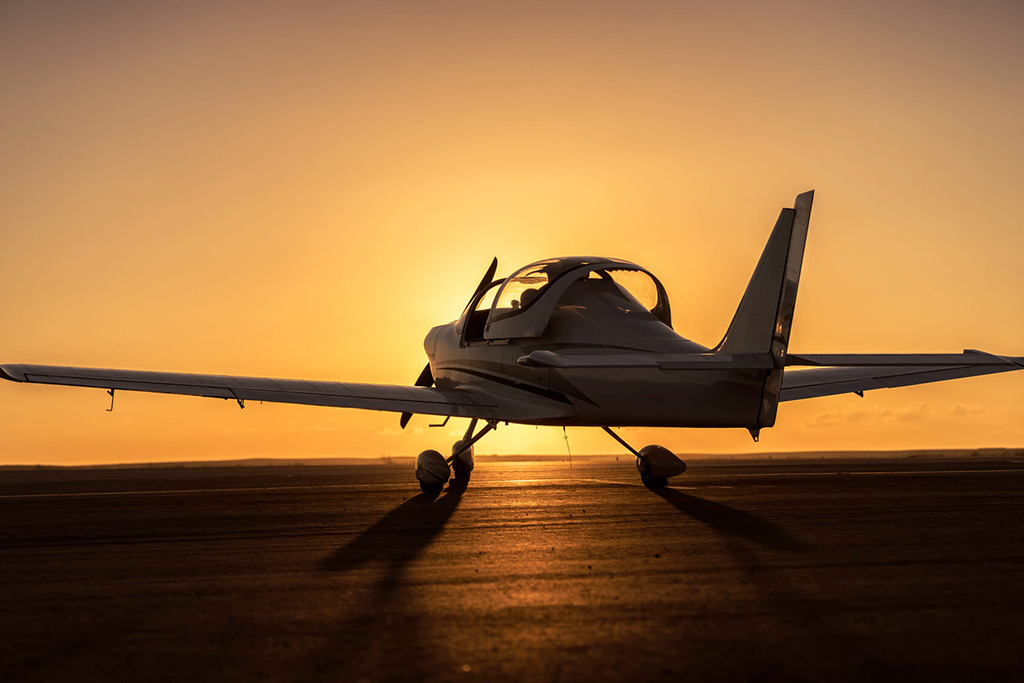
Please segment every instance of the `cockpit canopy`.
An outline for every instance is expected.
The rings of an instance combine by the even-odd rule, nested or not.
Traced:
[[[504,339],[542,336],[555,312],[596,313],[599,307],[603,316],[627,316],[660,321],[671,328],[671,316],[667,296],[661,283],[642,267],[624,260],[585,256],[548,259],[532,263],[518,270],[503,281],[498,281],[471,302],[458,324],[466,339]]]

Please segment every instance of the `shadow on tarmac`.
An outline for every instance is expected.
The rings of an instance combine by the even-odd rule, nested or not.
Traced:
[[[347,572],[367,562],[384,562],[388,567],[385,582],[392,585],[398,581],[401,571],[429,546],[440,533],[457,507],[466,488],[465,483],[457,484],[453,482],[439,499],[437,494],[422,493],[406,501],[391,511],[349,543],[337,550],[324,561],[321,568],[328,571]]]
[[[773,549],[794,552],[802,552],[807,549],[801,542],[779,527],[752,514],[726,505],[683,493],[672,488],[650,489],[681,512],[707,525],[720,534],[745,540]]]
[[[338,613],[340,619],[335,638],[311,654],[308,663],[310,680],[338,678],[343,680],[364,681],[380,680],[383,672],[394,671],[396,662],[413,661],[417,671],[443,667],[447,663],[434,661],[435,653],[426,645],[429,626],[422,619],[421,594],[407,583],[407,571],[417,558],[441,533],[460,502],[466,486],[452,483],[442,496],[421,494],[402,503],[356,537],[321,562],[319,570],[339,574],[353,571],[365,565],[377,567],[364,589],[339,594]]]
[[[846,662],[859,667],[854,678],[874,679],[885,678],[886,671],[873,662],[862,662],[864,653],[870,650],[871,644],[862,634],[852,631],[833,617],[834,606],[809,594],[804,587],[791,573],[768,558],[770,551],[792,553],[810,553],[811,559],[819,550],[804,544],[783,529],[751,513],[720,503],[690,495],[670,488],[651,490],[681,512],[706,525],[722,537],[726,549],[733,556],[735,565],[758,596],[773,606],[779,616],[780,628],[799,635],[800,642],[819,653],[821,660],[827,662]],[[827,677],[835,671],[826,669],[819,672],[812,671],[811,679]],[[794,678],[784,669],[780,669],[780,678]],[[765,666],[778,668],[779,664],[766,661]],[[814,561],[806,557],[798,562]]]

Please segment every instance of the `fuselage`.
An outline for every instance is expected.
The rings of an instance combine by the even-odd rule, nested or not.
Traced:
[[[516,276],[491,284],[500,288],[490,309],[480,304],[487,298],[479,293],[459,320],[431,329],[424,344],[436,386],[449,389],[480,389],[537,407],[544,406],[546,416],[524,422],[531,424],[595,426],[756,427],[764,371],[596,367],[574,368],[535,367],[520,361],[536,351],[551,351],[563,356],[583,357],[646,354],[709,354],[712,350],[679,336],[670,326],[667,298],[658,280],[632,263],[589,258],[581,265],[569,268],[542,286],[528,302],[534,313],[532,322],[525,317],[516,337],[517,328],[506,322],[516,317],[499,311],[503,291]],[[614,277],[621,273],[645,273],[655,285],[656,295],[645,305]],[[490,324],[497,318],[504,326]]]

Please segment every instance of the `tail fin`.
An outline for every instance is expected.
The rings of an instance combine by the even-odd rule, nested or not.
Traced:
[[[714,351],[728,354],[751,353],[771,353],[774,369],[766,373],[758,419],[760,428],[774,425],[796,299],[813,196],[813,190],[797,195],[794,207],[782,210],[724,338]]]

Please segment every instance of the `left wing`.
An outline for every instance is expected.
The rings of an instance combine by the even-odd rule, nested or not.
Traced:
[[[557,409],[544,405],[529,405],[473,388],[446,389],[369,384],[142,371],[55,366],[9,364],[0,366],[0,378],[21,382],[186,395],[237,400],[240,405],[247,400],[376,410],[512,421],[549,417]]]
[[[968,350],[961,354],[792,354],[787,357],[787,368],[784,374],[780,401],[788,401],[847,393],[859,393],[875,389],[899,387],[1016,370],[1024,368],[1024,357],[1003,357],[975,350]]]

